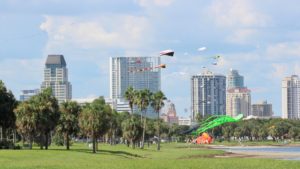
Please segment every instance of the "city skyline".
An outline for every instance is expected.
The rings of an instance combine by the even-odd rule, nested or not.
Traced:
[[[253,103],[266,100],[272,104],[275,115],[281,116],[281,82],[284,77],[294,74],[300,74],[300,38],[298,29],[300,25],[294,18],[300,17],[300,13],[298,9],[300,2],[290,0],[282,2],[276,1],[241,0],[217,1],[192,1],[186,2],[175,0],[137,0],[111,1],[107,2],[88,0],[84,2],[67,0],[62,2],[54,0],[41,1],[29,0],[25,4],[20,0],[2,0],[0,4],[0,20],[1,24],[0,33],[0,74],[1,78],[17,98],[22,89],[33,89],[38,87],[42,80],[43,64],[48,54],[63,54],[68,62],[69,80],[73,85],[73,98],[88,98],[102,95],[109,96],[109,70],[108,65],[109,57],[118,56],[157,56],[160,50],[171,49],[176,51],[175,57],[162,61],[167,64],[167,69],[162,70],[162,89],[168,98],[173,101],[180,116],[187,116],[191,114],[184,114],[184,109],[190,110],[190,76],[200,73],[203,66],[207,67],[214,72],[225,74],[231,68],[239,70],[247,81],[247,86],[252,92],[251,98]],[[212,65],[211,56],[221,55],[218,65]]]

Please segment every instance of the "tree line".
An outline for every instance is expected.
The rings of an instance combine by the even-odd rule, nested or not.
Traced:
[[[153,93],[146,89],[142,90],[134,90],[131,86],[126,90],[125,97],[129,103],[130,112],[123,112],[119,113],[114,110],[106,103],[104,98],[100,97],[92,102],[82,106],[73,101],[68,101],[64,102],[59,105],[50,88],[44,90],[38,94],[23,102],[18,102],[14,97],[11,91],[8,90],[0,79],[0,149],[8,143],[13,146],[9,140],[16,139],[15,135],[25,144],[31,149],[34,142],[42,149],[47,149],[51,143],[61,140],[60,144],[65,145],[66,149],[70,149],[71,140],[75,138],[91,140],[93,152],[97,152],[98,141],[104,141],[113,145],[119,143],[123,143],[134,148],[137,146],[144,148],[146,142],[148,145],[153,141],[157,143],[157,150],[160,150],[160,145],[161,137],[168,140],[175,136],[178,141],[182,141],[192,136],[183,133],[189,130],[189,126],[179,126],[175,124],[171,125],[163,122],[160,118],[160,112],[166,99],[165,95],[160,91]],[[233,139],[242,140],[259,141],[266,140],[271,137],[275,141],[287,139],[295,140],[300,139],[300,120],[274,119],[263,120],[261,119],[252,119],[250,120],[244,120],[237,123],[228,123],[212,129],[208,131],[217,140],[227,140],[229,141]],[[157,114],[156,118],[148,118],[148,109],[152,109]],[[201,125],[201,118],[199,122]]]
[[[22,142],[27,144],[31,150],[34,143],[38,144],[41,149],[48,149],[48,147],[55,138],[61,138],[63,143],[66,147],[66,149],[70,149],[70,140],[73,138],[87,138],[91,139],[93,152],[97,151],[98,141],[104,139],[113,145],[121,141],[134,148],[138,144],[140,148],[144,148],[145,141],[149,142],[156,138],[157,145],[157,149],[160,149],[160,138],[161,132],[166,139],[176,135],[183,137],[178,132],[183,128],[175,124],[171,126],[161,121],[159,117],[159,113],[164,104],[166,98],[162,92],[152,93],[147,89],[141,90],[135,90],[130,86],[126,92],[125,96],[129,103],[131,112],[125,112],[119,113],[112,109],[105,101],[102,96],[90,103],[80,106],[77,102],[69,101],[64,102],[59,105],[50,88],[45,89],[38,94],[23,102],[17,102],[12,93],[6,89],[4,83],[0,80],[0,125],[1,137],[0,142],[10,140],[6,138],[11,138],[11,134],[16,131]],[[151,107],[157,114],[157,119],[147,118],[147,109]]]

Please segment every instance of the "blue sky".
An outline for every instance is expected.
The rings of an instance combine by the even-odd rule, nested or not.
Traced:
[[[216,73],[226,74],[230,68],[238,69],[245,78],[245,85],[252,90],[252,103],[265,100],[273,104],[275,115],[281,115],[281,79],[292,74],[300,74],[300,9],[299,11],[300,1],[294,0],[214,0],[210,1],[202,0],[118,0],[87,0],[83,1],[75,0],[0,0],[0,77],[18,98],[21,90],[26,89],[39,88],[42,81],[44,62],[48,54],[63,54],[67,62],[69,71],[69,79],[73,86],[73,98],[82,98],[100,96],[109,96],[109,73],[108,60],[110,56],[157,56],[160,50],[173,49],[176,53],[174,58],[164,58],[163,62],[167,64],[167,69],[162,70],[162,89],[168,98],[175,103],[177,111],[180,116],[190,116],[182,110],[190,108],[190,76],[201,72],[203,65]],[[221,55],[218,66],[212,66],[210,56]],[[201,52],[196,49],[206,46],[207,50]]]

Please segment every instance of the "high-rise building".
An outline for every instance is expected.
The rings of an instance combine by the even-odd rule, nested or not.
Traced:
[[[136,90],[149,89],[152,93],[159,91],[161,88],[161,72],[159,68],[155,68],[160,64],[160,57],[111,57],[110,60],[110,98],[114,100],[119,99],[121,103],[125,101],[124,95],[126,90],[131,86]],[[149,107],[146,115],[151,116],[155,116],[154,112]]]
[[[33,96],[38,94],[40,90],[38,89],[35,89],[31,90],[22,90],[20,95],[20,99],[18,100],[23,101],[24,101],[28,100]]]
[[[174,103],[172,103],[169,99],[165,104],[165,108],[164,110],[166,111],[162,112],[160,119],[161,117],[164,121],[165,122],[169,124],[178,124],[178,118],[176,114],[176,111]]]
[[[254,116],[259,117],[257,118],[264,117],[272,117],[273,113],[272,106],[272,104],[266,102],[268,101],[263,101],[263,102],[255,104],[252,105],[252,111],[251,115]]]
[[[239,114],[243,114],[245,118],[251,114],[251,91],[244,86],[244,80],[243,76],[239,75],[238,71],[236,70],[230,69],[230,70],[227,76],[227,83],[226,102],[226,114],[233,117],[237,116]]]
[[[55,96],[59,103],[69,100],[72,98],[72,87],[69,81],[68,80],[68,69],[67,69],[65,60],[63,55],[48,55],[45,65],[44,72],[44,80],[42,83],[41,88],[42,90],[49,87],[53,90],[52,91],[53,96]]]
[[[135,90],[148,89],[152,92],[156,92],[160,90],[161,86],[160,82],[161,80],[161,76],[160,69],[154,67],[160,64],[160,57],[111,57],[110,60],[110,98],[117,99],[124,98],[124,94],[128,87],[132,86]]]
[[[230,69],[230,70],[227,76],[227,89],[234,88],[243,88],[244,86],[244,77],[240,75],[239,74],[237,70]]]
[[[295,119],[300,119],[300,80],[298,76],[296,75],[292,75],[291,77],[287,77],[282,80],[282,118]]]
[[[191,96],[192,110],[192,118],[194,121],[198,113],[200,115],[203,117],[209,115],[225,115],[226,107],[226,76],[222,75],[215,74],[207,70],[204,70],[200,75],[196,75],[192,76],[191,81],[191,92],[192,98]]]
[[[251,112],[251,92],[249,89],[245,88],[231,88],[227,90],[226,97],[226,115],[233,117],[237,116],[239,114],[243,114],[245,118],[246,117],[249,116]]]

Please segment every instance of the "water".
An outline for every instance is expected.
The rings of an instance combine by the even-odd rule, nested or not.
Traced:
[[[295,153],[299,153],[300,155],[300,147],[261,147],[263,148],[257,147],[229,147],[231,148],[227,148],[231,150],[246,151],[263,152],[279,152],[290,153],[288,152]]]
[[[286,154],[287,154],[287,156],[279,159],[294,160],[300,160],[300,147],[223,147],[225,148],[220,148],[220,149],[231,152],[251,152],[256,153],[254,152],[270,153],[274,153],[281,154],[279,153]],[[291,156],[288,155],[289,154],[290,152]]]

